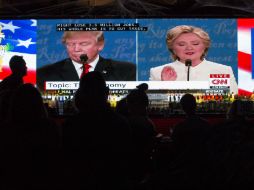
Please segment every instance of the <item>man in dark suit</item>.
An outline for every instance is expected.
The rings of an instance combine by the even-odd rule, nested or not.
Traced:
[[[69,58],[60,61],[53,64],[47,65],[37,70],[37,85],[42,91],[46,81],[79,81],[84,72],[97,71],[102,73],[106,81],[136,81],[136,65],[132,63],[126,62],[117,61],[110,59],[105,59],[98,54],[103,50],[104,46],[104,36],[102,31],[66,31],[63,35],[62,40],[63,44],[65,44]]]

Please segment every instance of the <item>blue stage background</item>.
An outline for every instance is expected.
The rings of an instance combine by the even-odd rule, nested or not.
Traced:
[[[138,80],[149,80],[149,72],[150,68],[172,62],[169,52],[166,45],[166,36],[167,30],[172,28],[178,25],[191,25],[195,26],[200,27],[206,31],[209,35],[211,39],[211,46],[208,52],[206,59],[212,61],[223,64],[231,66],[237,81],[238,81],[237,62],[238,62],[237,53],[237,26],[236,19],[214,19],[210,18],[204,19],[186,19],[182,18],[180,19],[139,19],[138,21],[140,25],[149,27],[147,32],[139,32],[138,37]]]
[[[62,33],[64,32],[56,31],[56,25],[61,23],[63,24],[86,23],[139,23],[141,26],[148,27],[148,31],[105,31],[105,47],[101,54],[104,58],[110,58],[118,60],[132,62],[137,64],[137,77],[139,81],[145,81],[149,80],[149,72],[150,68],[171,62],[170,54],[167,48],[165,40],[167,30],[178,25],[192,25],[200,27],[209,33],[212,42],[206,58],[208,60],[231,66],[234,72],[236,78],[238,81],[237,62],[237,26],[236,19],[211,19],[213,18],[201,19],[182,18],[176,19],[154,19],[149,19],[56,19],[38,20],[37,27],[37,68],[49,64],[65,59],[67,56],[65,48],[61,41]]]
[[[81,23],[85,24],[104,23],[134,23],[137,21],[134,19],[51,19],[47,20],[38,20],[37,43],[37,69],[45,65],[53,63],[61,60],[67,58],[67,54],[64,46],[61,41],[63,33],[62,31],[56,31],[56,24],[72,24]],[[104,31],[105,41],[105,46],[101,54],[103,57],[108,58],[136,63],[136,32],[134,31],[129,32],[125,31]]]

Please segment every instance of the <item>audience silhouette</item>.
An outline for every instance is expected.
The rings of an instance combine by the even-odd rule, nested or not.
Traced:
[[[120,101],[117,102],[116,108],[116,112],[119,113],[124,116],[128,116],[129,114],[127,102],[127,97],[123,97]],[[137,87],[136,85],[136,89],[138,89],[142,91],[147,92],[149,87],[147,83],[143,83],[139,84]]]
[[[142,83],[137,86],[136,87],[136,88],[145,92],[147,92],[149,88],[148,84],[146,83]]]
[[[10,61],[11,75],[5,78],[0,84],[0,119],[1,123],[0,144],[1,161],[0,168],[3,181],[0,186],[1,189],[79,189],[100,190],[105,189],[142,190],[187,189],[193,188],[197,189],[240,188],[254,187],[254,132],[253,123],[248,120],[245,102],[240,100],[235,100],[228,111],[226,121],[212,127],[206,120],[196,114],[197,105],[195,97],[191,94],[186,94],[181,98],[180,103],[186,117],[183,121],[176,125],[170,139],[165,146],[156,141],[157,132],[154,124],[148,115],[147,111],[149,100],[147,95],[148,85],[144,83],[140,84],[125,97],[115,112],[110,108],[108,101],[109,90],[101,73],[94,71],[88,73],[81,78],[79,88],[76,92],[74,100],[77,112],[65,119],[61,131],[55,123],[50,119],[44,106],[41,94],[31,83],[23,84],[23,78],[27,72],[25,60],[21,56],[13,56]]]
[[[172,141],[171,141],[167,152],[157,153],[161,157],[157,157],[158,162],[157,167],[157,172],[154,176],[151,181],[151,185],[152,189],[160,190],[165,189],[188,189],[192,188],[199,189],[202,187],[203,177],[203,168],[205,164],[205,155],[203,154],[204,148],[204,144],[206,141],[210,128],[208,122],[197,115],[196,114],[196,101],[195,97],[191,94],[185,94],[180,101],[182,108],[186,115],[186,119],[175,126],[174,130],[171,137]]]
[[[10,59],[9,64],[9,66],[11,70],[11,75],[7,76],[0,84],[0,91],[6,90],[9,89],[15,89],[19,87],[19,86],[23,84],[23,77],[27,75],[27,70],[26,63],[22,56],[15,55]]]
[[[128,117],[129,114],[127,102],[127,97],[124,97],[118,101],[115,109],[116,112],[126,117]]]
[[[132,179],[135,185],[141,185],[144,183],[154,170],[154,165],[152,157],[153,155],[153,151],[155,147],[155,141],[157,133],[155,126],[151,119],[148,116],[147,110],[149,102],[148,97],[146,93],[143,89],[133,89],[127,96],[127,105],[129,113],[128,117],[132,130],[133,149],[132,162]]]
[[[109,189],[119,189],[123,190],[128,189],[129,162],[129,158],[131,147],[130,128],[127,120],[122,116],[114,112],[109,106],[107,102],[108,94],[108,88],[106,87],[106,83],[101,73],[94,71],[88,73],[81,78],[80,82],[80,86],[75,95],[75,104],[79,112],[66,120],[63,127],[64,147],[66,163],[66,187],[73,189],[88,189],[92,190]]]
[[[9,110],[11,97],[14,91],[14,90],[7,89],[7,90],[0,91],[0,119],[1,125],[4,125],[4,122],[6,122],[8,113]]]
[[[206,151],[207,151],[207,164],[206,168],[207,174],[206,181],[206,185],[205,189],[215,189],[222,188],[226,189],[235,188],[254,188],[254,173],[253,175],[254,167],[254,134],[253,123],[248,120],[246,111],[244,105],[247,102],[240,100],[235,100],[231,105],[228,111],[227,116],[227,120],[213,127],[209,140],[207,143]]]
[[[27,70],[26,63],[22,56],[15,55],[13,56],[12,56],[9,62],[9,66],[11,70],[12,73],[1,81],[0,84],[0,121],[3,122],[6,120],[7,116],[7,111],[9,110],[10,100],[12,94],[17,88],[23,84],[23,77],[27,74]]]
[[[32,84],[28,83],[20,86],[14,93],[11,100],[10,111],[10,120],[12,123],[23,124],[28,124],[32,122],[36,122],[40,120],[45,119],[48,117],[47,112],[44,106],[43,101],[43,100],[40,93]]]
[[[1,165],[5,170],[4,178],[6,179],[3,184],[7,186],[2,188],[8,188],[12,189],[56,189],[58,173],[56,166],[59,161],[58,156],[60,145],[60,140],[57,128],[53,121],[52,121],[47,117],[47,113],[44,107],[41,95],[37,89],[31,84],[27,83],[20,86],[12,93],[9,110],[7,117],[7,123],[1,134],[2,158],[5,162],[5,166]]]

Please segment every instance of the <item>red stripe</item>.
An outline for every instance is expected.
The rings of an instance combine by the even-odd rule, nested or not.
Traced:
[[[36,72],[34,70],[30,71],[32,70],[28,71],[26,76],[23,78],[25,83],[30,83],[35,84],[36,82]]]
[[[238,95],[243,96],[250,96],[254,93],[252,92],[250,92],[239,88],[238,91]]]
[[[1,72],[0,73],[0,79],[2,80],[11,74],[11,71],[8,66],[8,69],[7,67],[3,67]]]
[[[36,72],[33,70],[28,70],[27,73],[27,75],[23,78],[25,83],[30,83],[35,84],[36,82]],[[2,72],[0,72],[0,79],[2,80],[11,74],[11,69],[10,71],[9,67],[3,67],[2,70]]]
[[[237,21],[238,27],[242,27],[249,28],[254,27],[254,19],[238,19]]]
[[[246,71],[251,72],[252,68],[251,70],[252,67],[251,66],[251,55],[246,53],[240,52],[238,50],[238,68]]]

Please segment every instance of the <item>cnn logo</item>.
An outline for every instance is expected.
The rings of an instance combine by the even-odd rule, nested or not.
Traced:
[[[227,79],[212,79],[211,82],[213,85],[219,85],[228,86],[229,84],[229,79],[225,78]]]
[[[213,87],[211,88],[216,87],[214,88],[223,87],[229,87],[230,85],[230,75],[228,74],[211,74],[210,77],[210,87]]]

